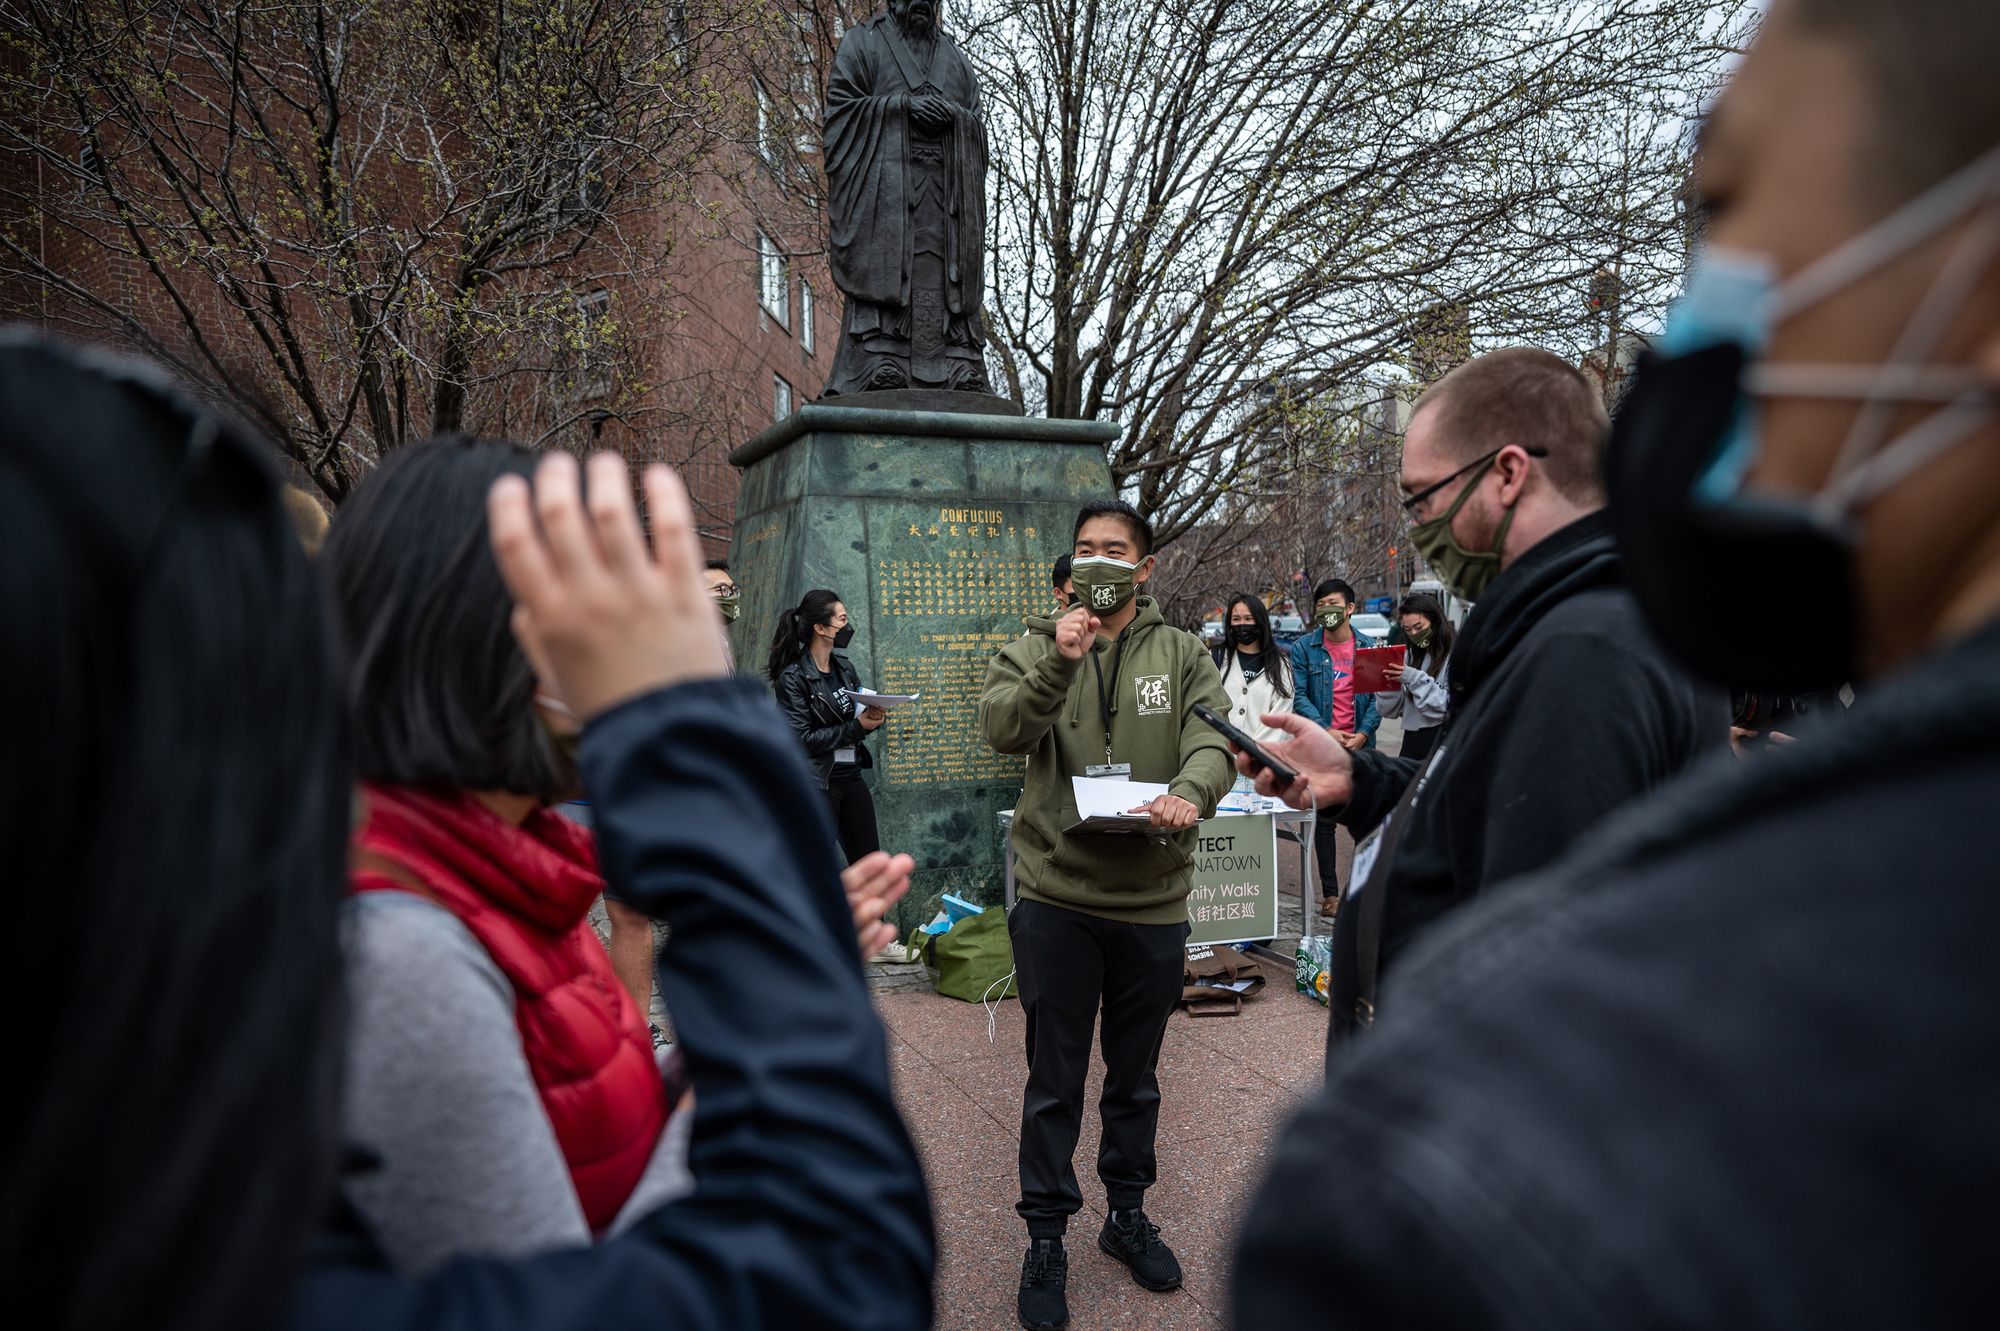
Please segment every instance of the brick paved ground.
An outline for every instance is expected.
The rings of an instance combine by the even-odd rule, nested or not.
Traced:
[[[1069,1234],[1071,1326],[1077,1330],[1132,1327],[1163,1331],[1226,1326],[1227,1266],[1236,1220],[1261,1174],[1269,1142],[1290,1109],[1322,1076],[1326,1010],[1293,990],[1290,975],[1269,966],[1270,984],[1237,1018],[1173,1018],[1161,1054],[1160,1181],[1146,1207],[1180,1257],[1187,1277],[1184,1289],[1165,1295],[1143,1290],[1095,1245],[1104,1217],[1104,1197],[1093,1168],[1099,1135],[1094,1109],[1102,1072],[1093,1069],[1077,1165],[1086,1205]],[[929,1176],[940,1241],[936,1326],[943,1331],[999,1331],[1018,1325],[1013,1308],[1026,1233],[1016,1214],[1019,1099],[1025,1078],[1021,1011],[1017,1000],[1001,1004],[991,1044],[981,1008],[929,993],[880,994],[899,1099]]]
[[[1266,963],[1267,988],[1235,1018],[1172,1018],[1161,1056],[1160,1180],[1146,1207],[1181,1260],[1188,1279],[1183,1289],[1165,1296],[1146,1292],[1095,1246],[1105,1202],[1093,1168],[1100,1130],[1093,1109],[1103,1078],[1094,1067],[1085,1096],[1087,1109],[1076,1161],[1086,1203],[1065,1245],[1070,1256],[1070,1304],[1074,1331],[1132,1327],[1153,1331],[1205,1331],[1227,1325],[1227,1264],[1236,1218],[1261,1175],[1268,1144],[1292,1105],[1323,1077],[1326,1011],[1295,990],[1289,966]],[[929,1176],[940,1239],[936,1324],[940,1331],[1001,1331],[1018,1325],[1013,1309],[1026,1232],[1012,1208],[1018,1196],[1018,1124],[1025,1069],[1021,1006],[1014,1000],[998,1005],[990,1042],[985,1009],[934,994],[920,969],[881,964],[870,968],[889,1041],[898,1097]],[[1284,846],[1280,954],[1290,958],[1301,920],[1292,848]],[[1342,835],[1342,878],[1353,848]]]
[[[1290,1110],[1323,1076],[1326,1011],[1295,991],[1289,965],[1266,962],[1267,987],[1234,1018],[1172,1018],[1161,1056],[1160,1180],[1146,1207],[1180,1257],[1187,1277],[1183,1289],[1164,1295],[1145,1292],[1095,1246],[1105,1202],[1093,1168],[1100,1131],[1093,1109],[1102,1083],[1101,1067],[1092,1069],[1076,1163],[1086,1203],[1069,1236],[1071,1326],[1076,1331],[1132,1327],[1152,1331],[1206,1331],[1227,1326],[1227,1271],[1236,1220],[1263,1173],[1268,1145]],[[867,969],[887,1031],[897,1094],[929,1179],[940,1243],[936,1325],[940,1331],[1002,1331],[1018,1325],[1013,1308],[1026,1233],[1013,1208],[1018,1195],[1018,1121],[1025,1070],[1022,1016],[1014,999],[996,1006],[990,1040],[987,1009],[936,995],[922,966],[902,964],[898,943]],[[1272,950],[1289,959],[1303,923],[1295,847],[1281,842],[1280,935]],[[1341,833],[1341,879],[1347,876],[1353,843]],[[1397,731],[1385,725],[1385,747],[1395,752]],[[604,930],[601,904],[594,920]]]

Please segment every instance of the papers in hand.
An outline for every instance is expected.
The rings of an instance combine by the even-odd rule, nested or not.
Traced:
[[[916,702],[920,699],[921,694],[902,695],[882,694],[863,688],[841,691],[860,707],[874,707],[884,711],[890,711],[902,706]]]
[[[1065,832],[1104,832],[1153,835],[1158,833],[1148,813],[1129,811],[1169,792],[1168,785],[1101,778],[1072,777],[1072,786],[1080,820]]]

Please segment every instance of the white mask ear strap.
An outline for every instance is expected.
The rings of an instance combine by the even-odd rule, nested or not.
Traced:
[[[573,710],[563,702],[552,695],[539,691],[533,696],[536,703],[573,720],[577,718]]]
[[[1837,484],[1874,452],[1890,421],[1906,400],[1898,394],[1899,378],[1920,378],[1933,351],[1966,302],[1967,295],[2000,251],[2000,208],[1990,206],[1982,210],[1953,247],[1942,268],[1907,323],[1871,388],[1871,399],[1856,416],[1832,472]]]
[[[1776,363],[1759,361],[1745,366],[1742,385],[1748,394],[1761,399],[1809,399],[1855,401],[1894,400],[1907,403],[1951,403],[1976,394],[2000,399],[2000,385],[1987,372],[1968,366],[1914,365],[1887,366],[1863,363]]]
[[[1813,500],[1813,507],[1823,518],[1838,519],[1854,512],[1947,452],[1993,418],[1994,410],[1989,397],[1979,393],[1942,408],[1835,482]]]

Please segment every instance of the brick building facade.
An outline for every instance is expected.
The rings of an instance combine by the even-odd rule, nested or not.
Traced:
[[[773,6],[767,27],[718,55],[709,79],[735,91],[701,176],[646,215],[622,217],[620,231],[657,236],[662,262],[644,280],[591,277],[592,255],[578,255],[574,296],[580,321],[607,316],[631,330],[619,363],[600,379],[594,367],[553,358],[548,387],[469,391],[463,429],[549,446],[617,448],[637,463],[663,459],[679,467],[689,486],[709,551],[726,551],[739,481],[727,452],[822,390],[836,344],[841,307],[824,262],[824,219],[815,170],[818,82],[831,46],[800,34],[805,17]],[[106,193],[93,190],[91,148],[84,132],[58,123],[29,135],[15,131],[0,156],[0,230],[16,251],[0,264],[0,321],[26,320],[73,338],[144,347],[125,320],[177,349],[191,345],[188,323],[227,322],[227,296],[195,266],[180,268],[178,290],[170,292],[107,221]],[[223,376],[269,377],[272,365],[238,329],[241,349],[222,355]],[[0,74],[17,88],[33,85],[20,48],[0,41]],[[281,411],[297,409],[283,394],[264,388],[255,396]],[[786,116],[776,117],[766,86],[782,90]],[[419,403],[411,436],[420,438],[430,417]],[[197,386],[221,376],[210,368],[188,374]]]

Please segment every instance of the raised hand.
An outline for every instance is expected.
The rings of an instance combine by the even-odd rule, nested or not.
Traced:
[[[551,453],[538,465],[533,486],[511,474],[496,482],[489,496],[489,526],[495,557],[517,606],[512,625],[527,657],[553,676],[547,681],[580,719],[588,720],[621,702],[670,684],[728,674],[721,627],[702,577],[703,562],[685,489],[671,470],[655,464],[643,476],[655,528],[651,551],[640,524],[623,458],[606,451],[590,458],[588,509],[580,490],[578,464],[567,454]]]
[[[859,717],[859,722],[864,730],[871,732],[883,725],[889,718],[888,712],[881,708],[870,706],[862,710]]]
[[[1353,761],[1348,749],[1330,733],[1302,716],[1289,713],[1264,715],[1263,724],[1288,732],[1289,740],[1265,742],[1273,757],[1300,774],[1290,787],[1280,788],[1272,773],[1239,750],[1233,750],[1237,771],[1253,778],[1258,792],[1280,798],[1295,809],[1344,807],[1353,794]]]
[[[1093,648],[1101,622],[1087,607],[1076,606],[1059,618],[1055,625],[1055,640],[1058,651],[1068,660],[1081,660]]]
[[[914,862],[910,855],[891,855],[877,850],[848,865],[841,877],[854,924],[861,955],[864,960],[871,959],[898,936],[895,926],[882,920],[887,910],[906,894],[911,884]]]

